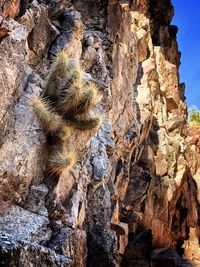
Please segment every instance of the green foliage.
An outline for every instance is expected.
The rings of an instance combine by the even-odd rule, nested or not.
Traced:
[[[189,114],[189,124],[192,126],[200,127],[200,111],[193,107],[194,108],[190,109]]]

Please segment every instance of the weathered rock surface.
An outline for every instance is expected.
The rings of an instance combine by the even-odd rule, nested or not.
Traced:
[[[75,266],[135,266],[139,267],[160,266],[200,266],[199,227],[200,191],[200,150],[199,129],[186,126],[187,112],[184,94],[185,86],[179,80],[180,55],[176,40],[177,26],[170,25],[174,12],[171,1],[149,0],[122,1],[114,0],[35,1],[0,0],[0,190],[0,266]],[[80,60],[85,69],[87,78],[98,84],[103,94],[103,101],[95,110],[103,115],[104,120],[98,132],[93,131],[85,132],[76,131],[72,139],[81,156],[79,162],[70,172],[64,172],[58,177],[53,177],[45,172],[48,155],[49,143],[41,126],[34,116],[30,107],[30,98],[43,94],[45,89],[46,79],[53,56],[64,47],[70,56]]]

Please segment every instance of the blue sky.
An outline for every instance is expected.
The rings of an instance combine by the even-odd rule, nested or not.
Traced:
[[[171,24],[177,25],[179,29],[177,37],[178,37],[178,41],[179,49],[182,53],[181,57],[180,76],[180,81],[185,82],[186,86],[186,101],[189,107],[192,105],[194,105],[200,109],[200,31],[199,27],[200,23],[200,0],[189,0],[191,1],[183,0],[172,0],[175,10],[175,15],[173,20]]]

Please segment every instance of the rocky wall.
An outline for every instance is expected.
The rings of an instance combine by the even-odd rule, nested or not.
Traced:
[[[162,266],[200,266],[199,231],[199,212],[200,160],[199,129],[187,127],[187,111],[184,94],[185,85],[180,82],[179,75],[180,55],[176,39],[178,28],[170,24],[174,14],[174,10],[170,0],[162,1],[157,0],[127,1],[111,0],[93,1],[89,0],[31,1],[8,0],[0,2],[0,155],[0,261],[2,266],[80,266],[135,266],[139,267]],[[103,115],[103,122],[98,131],[74,132],[72,139],[81,158],[74,168],[56,177],[46,172],[46,167],[50,143],[40,124],[35,117],[30,106],[31,99],[44,93],[50,66],[54,57],[61,49],[65,49],[70,57],[74,57],[80,60],[88,79],[96,83],[103,95],[103,100],[94,111]]]

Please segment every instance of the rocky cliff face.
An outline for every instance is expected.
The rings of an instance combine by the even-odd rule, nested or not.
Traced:
[[[180,55],[176,40],[177,26],[170,25],[174,11],[171,1],[149,0],[120,1],[116,0],[103,1],[79,0],[69,1],[65,0],[55,1],[0,0],[0,145],[0,256],[1,266],[106,266],[135,266],[139,267],[156,266],[200,266],[199,229],[200,194],[200,150],[199,130],[188,128],[186,124],[187,109],[184,100],[184,84],[180,83],[178,70],[180,63]],[[78,152],[81,156],[80,161],[71,171],[62,173],[59,177],[50,176],[45,170],[50,145],[42,128],[30,108],[30,101],[34,96],[43,95],[50,66],[54,55],[63,48],[68,52],[69,56],[80,60],[89,78],[99,85],[104,97],[101,104],[95,109],[105,117],[99,131],[76,132],[73,137]]]

